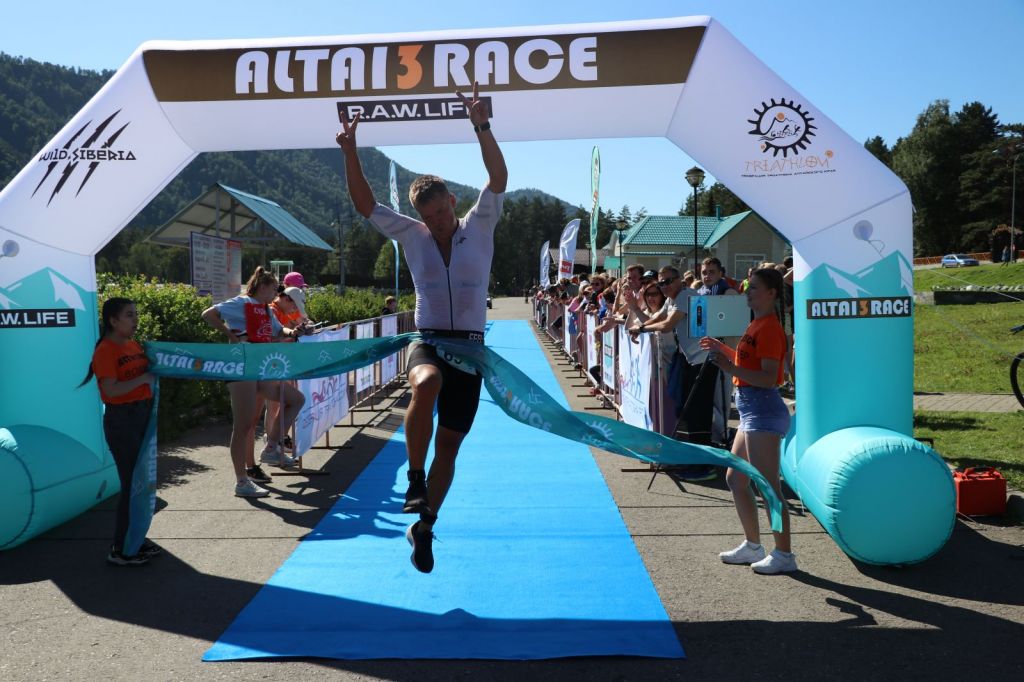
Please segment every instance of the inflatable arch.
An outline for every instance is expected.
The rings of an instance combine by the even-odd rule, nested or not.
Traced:
[[[81,111],[0,194],[0,242],[15,241],[18,255],[0,259],[0,500],[0,548],[14,547],[116,492],[119,484],[101,432],[101,406],[95,386],[76,390],[97,336],[94,255],[199,152],[332,147],[340,110],[364,112],[359,141],[368,146],[471,142],[474,134],[453,91],[478,82],[493,111],[493,127],[499,141],[664,136],[695,158],[792,241],[796,265],[797,419],[783,446],[784,478],[844,551],[862,561],[881,564],[919,562],[939,550],[951,532],[955,515],[952,479],[941,457],[912,439],[913,342],[910,196],[900,180],[708,16],[646,21],[432,33],[241,41],[153,42],[144,44]]]

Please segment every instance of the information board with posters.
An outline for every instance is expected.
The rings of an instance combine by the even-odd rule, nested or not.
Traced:
[[[190,263],[192,284],[202,296],[209,295],[215,303],[238,296],[241,290],[241,270],[242,242],[193,232],[190,235]]]
[[[386,384],[397,376],[398,360],[398,354],[393,354],[382,359],[381,364],[381,380],[382,384]],[[381,318],[381,335],[385,337],[390,336],[394,336],[398,334],[397,315],[388,315]]]
[[[361,393],[373,386],[375,366],[376,365],[372,364],[356,370],[356,392]],[[374,338],[374,322],[368,322],[356,325],[356,339],[363,339]]]
[[[305,402],[295,422],[295,454],[300,457],[322,438],[327,431],[347,416],[349,410],[348,391],[348,373],[326,377],[298,381],[298,388],[305,397]],[[336,330],[324,331],[313,335],[300,337],[299,343],[311,343],[349,340],[350,331],[347,327]]]

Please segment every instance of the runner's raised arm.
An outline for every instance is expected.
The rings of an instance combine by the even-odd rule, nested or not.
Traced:
[[[468,110],[470,119],[477,134],[481,149],[484,164],[489,176],[487,186],[490,191],[496,194],[505,193],[508,176],[507,168],[502,153],[494,136],[490,129],[489,118],[486,107],[479,97],[478,83],[474,81],[473,90],[473,97],[471,101],[460,92],[456,93]]]
[[[356,134],[356,129],[360,119],[360,113],[356,113],[355,117],[350,123],[342,111],[341,120],[343,128],[336,136],[336,140],[342,151],[345,159],[346,178],[349,192],[356,210],[365,218],[369,218],[376,204],[376,200],[372,190],[364,175],[357,153]]]

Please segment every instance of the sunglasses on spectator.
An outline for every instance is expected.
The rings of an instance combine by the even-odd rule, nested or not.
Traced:
[[[671,278],[666,278],[658,280],[657,283],[658,286],[661,287],[667,286],[677,279],[679,277],[669,277]]]

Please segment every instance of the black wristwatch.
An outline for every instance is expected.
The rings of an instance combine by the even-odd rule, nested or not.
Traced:
[[[478,133],[489,130],[491,126],[490,125],[489,121],[479,125],[474,125],[474,131]]]
[[[645,323],[641,323],[638,328],[640,333],[644,333],[646,332],[645,327]]]

